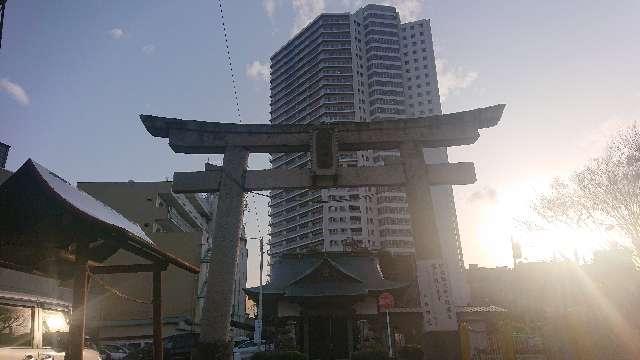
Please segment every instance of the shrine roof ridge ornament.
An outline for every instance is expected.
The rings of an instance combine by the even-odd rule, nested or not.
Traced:
[[[177,153],[205,154],[224,153],[226,147],[241,146],[251,152],[275,153],[280,152],[304,152],[310,149],[312,132],[323,129],[330,129],[336,133],[338,150],[343,151],[367,150],[374,149],[381,150],[398,148],[399,144],[410,141],[421,144],[425,147],[441,147],[473,144],[479,137],[478,130],[495,126],[499,122],[506,104],[500,104],[492,106],[448,114],[412,118],[392,119],[370,122],[341,122],[314,124],[244,124],[211,122],[162,117],[150,115],[139,115],[148,132],[155,137],[168,138],[170,146]]]

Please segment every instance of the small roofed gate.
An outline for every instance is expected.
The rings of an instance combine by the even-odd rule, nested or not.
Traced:
[[[220,192],[213,234],[213,257],[222,262],[211,267],[202,318],[200,340],[205,343],[222,344],[228,341],[228,326],[232,303],[231,294],[233,287],[236,242],[240,234],[243,195],[245,191],[289,189],[390,186],[405,186],[415,245],[416,272],[423,318],[424,350],[429,358],[447,359],[459,357],[458,325],[450,293],[447,269],[443,264],[430,189],[431,185],[461,185],[475,183],[474,163],[449,163],[426,165],[423,156],[423,148],[435,148],[473,144],[479,137],[479,129],[496,126],[506,105],[496,105],[489,107],[455,113],[408,119],[394,119],[368,123],[341,123],[309,125],[277,125],[216,123],[141,115],[141,120],[151,135],[169,139],[169,145],[175,152],[191,154],[224,154],[223,167],[212,167],[204,171],[174,173],[173,192],[178,193]],[[247,170],[248,154],[253,153],[269,153],[311,152],[311,169],[293,169]],[[337,166],[337,155],[339,151],[388,150],[399,149],[401,163],[376,167],[343,168]]]
[[[192,273],[199,273],[198,268],[160,249],[151,241],[137,224],[131,222],[114,210],[74,187],[62,178],[30,159],[0,186],[0,267],[61,280],[73,280],[73,298],[71,320],[65,356],[66,360],[82,360],[84,355],[85,318],[88,288],[91,274],[107,274],[149,272],[153,273],[153,355],[155,360],[162,360],[162,324],[161,275],[170,264]],[[99,265],[119,250],[124,250],[147,261],[146,263],[122,265]]]

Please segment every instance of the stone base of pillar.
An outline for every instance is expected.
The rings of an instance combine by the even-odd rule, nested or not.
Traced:
[[[422,346],[425,360],[461,360],[462,357],[461,350],[460,336],[458,331],[434,331],[434,332],[423,333]]]

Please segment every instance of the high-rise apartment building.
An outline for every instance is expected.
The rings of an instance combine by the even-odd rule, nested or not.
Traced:
[[[297,34],[271,57],[271,122],[275,124],[305,124],[344,121],[362,122],[440,114],[441,108],[430,23],[427,19],[402,24],[394,6],[368,5],[353,13],[326,13],[320,15]],[[401,187],[370,187],[351,189],[272,191],[270,204],[271,248],[272,257],[284,252],[327,251],[346,251],[360,247],[383,250],[396,254],[410,254],[414,248],[405,193]],[[467,290],[464,284],[463,261],[454,202],[451,186],[433,186],[432,193],[445,263],[448,267],[456,304],[467,303]],[[343,153],[339,155],[340,166],[379,166],[399,159],[396,151],[362,151],[355,153]],[[300,168],[309,166],[309,153],[285,154],[272,154],[272,167]],[[448,162],[446,149],[425,149],[425,160],[430,163]]]

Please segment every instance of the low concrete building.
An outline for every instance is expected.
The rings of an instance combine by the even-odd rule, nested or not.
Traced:
[[[182,195],[171,193],[171,182],[78,182],[79,188],[118,211],[130,220],[137,222],[158,247],[193,263],[200,263],[202,270],[198,277],[170,269],[163,274],[162,284],[163,288],[164,334],[171,335],[176,333],[197,331],[201,312],[209,260],[210,242],[205,231],[215,196],[203,197],[197,194]],[[92,323],[97,336],[106,341],[138,341],[151,337],[151,306],[147,303],[151,285],[150,274],[124,274],[94,277],[93,289],[102,294],[94,304],[94,317]],[[238,250],[245,256],[239,256],[237,275],[240,290],[246,284],[246,245]],[[234,306],[234,320],[243,323],[246,319],[246,311],[236,310],[246,308],[244,295]],[[128,255],[118,253],[110,259],[110,264],[132,263]]]

